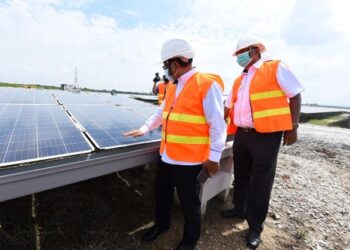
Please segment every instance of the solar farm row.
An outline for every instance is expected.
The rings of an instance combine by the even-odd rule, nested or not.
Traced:
[[[108,94],[94,93],[82,93],[78,94],[69,92],[8,88],[0,88],[0,167],[9,166],[15,166],[19,164],[64,157],[79,154],[89,153],[97,149],[110,149],[160,140],[160,131],[153,132],[146,136],[135,138],[128,138],[121,136],[123,132],[140,127],[144,122],[155,110],[157,106],[135,100],[127,95],[119,95],[113,96]]]

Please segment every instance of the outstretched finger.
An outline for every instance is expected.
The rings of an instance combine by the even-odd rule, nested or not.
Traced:
[[[143,135],[145,134],[141,131],[138,131],[131,136],[133,137],[138,137]]]
[[[138,130],[133,130],[131,131],[130,131],[123,133],[123,136],[132,136],[138,132]]]

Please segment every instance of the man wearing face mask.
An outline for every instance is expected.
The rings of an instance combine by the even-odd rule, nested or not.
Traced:
[[[196,178],[202,168],[206,169],[211,177],[219,170],[219,162],[226,138],[226,126],[222,118],[224,114],[223,95],[223,82],[218,75],[199,73],[192,65],[194,54],[193,50],[189,43],[182,39],[173,39],[164,43],[161,52],[161,56],[166,77],[172,82],[168,85],[165,99],[154,115],[149,118],[141,128],[124,134],[126,136],[140,136],[162,125],[162,138],[160,150],[160,158],[157,169],[155,188],[155,225],[148,230],[142,237],[143,241],[150,242],[156,239],[159,234],[168,230],[170,225],[171,211],[174,198],[174,190],[175,186],[182,207],[185,221],[182,240],[177,247],[177,250],[194,249],[200,235],[201,214],[200,209],[201,205],[199,197],[200,184]]]
[[[234,191],[233,202],[234,208],[222,211],[221,215],[226,218],[232,218],[247,219],[249,226],[249,232],[247,236],[247,246],[254,249],[261,243],[260,235],[268,212],[269,202],[275,174],[278,153],[282,137],[284,145],[290,145],[296,142],[301,103],[301,93],[303,88],[292,72],[281,62],[277,60],[271,60],[261,55],[266,49],[263,43],[258,39],[251,39],[243,39],[238,42],[236,50],[233,55],[237,57],[237,63],[244,68],[243,72],[235,81],[225,105],[225,118],[231,113],[230,120],[234,122],[236,133],[233,147],[234,161]]]

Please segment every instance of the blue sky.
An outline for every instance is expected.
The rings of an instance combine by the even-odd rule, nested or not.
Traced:
[[[350,91],[348,85],[350,75],[347,64],[350,57],[350,19],[346,10],[350,7],[348,1],[338,0],[253,0],[249,1],[229,0],[163,0],[157,1],[67,0],[0,0],[0,57],[0,81],[49,84],[54,85],[74,82],[74,68],[78,67],[80,85],[86,87],[150,92],[154,72],[163,70],[158,63],[160,59],[160,48],[165,40],[176,37],[181,37],[190,41],[196,52],[194,63],[200,71],[216,73],[223,77],[227,94],[231,88],[233,80],[240,74],[241,69],[231,55],[239,39],[248,36],[259,36],[265,41],[268,56],[274,59],[280,59],[286,63],[301,81],[305,89],[303,96],[304,103],[314,103],[349,106]]]
[[[68,10],[73,9],[78,9],[82,11],[87,15],[91,16],[98,15],[113,17],[121,28],[133,28],[142,25],[157,26],[165,21],[168,22],[176,22],[177,18],[181,18],[185,15],[189,13],[188,9],[182,8],[182,1],[170,0],[151,1],[131,0],[126,1],[104,0],[98,0],[94,1],[61,1],[57,4],[53,3],[52,5],[60,9],[64,9]]]

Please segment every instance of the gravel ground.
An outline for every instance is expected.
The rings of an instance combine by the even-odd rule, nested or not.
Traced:
[[[36,216],[33,216],[32,196],[25,197],[0,203],[0,249],[35,249],[39,246],[44,249],[173,249],[181,239],[183,218],[179,204],[174,205],[172,228],[153,243],[149,244],[142,244],[139,239],[145,228],[151,225],[153,217],[153,191],[154,169],[135,168],[133,169],[49,191],[36,194],[34,204]],[[300,125],[299,140],[295,145],[281,148],[269,214],[262,237],[263,241],[259,249],[350,249],[350,204],[349,200],[350,186],[350,130],[345,129],[305,125]],[[230,197],[225,203],[219,198],[215,198],[208,203],[207,213],[203,219],[202,234],[197,249],[205,250],[246,249],[244,240],[247,232],[247,222],[221,218],[219,212],[225,207],[231,207]]]
[[[280,153],[279,163],[270,210],[270,215],[276,219],[276,226],[289,234],[303,241],[301,249],[305,248],[316,249],[350,249],[350,173],[350,130],[346,129],[324,127],[308,125],[303,125],[300,129],[299,142],[293,147],[283,147]]]

